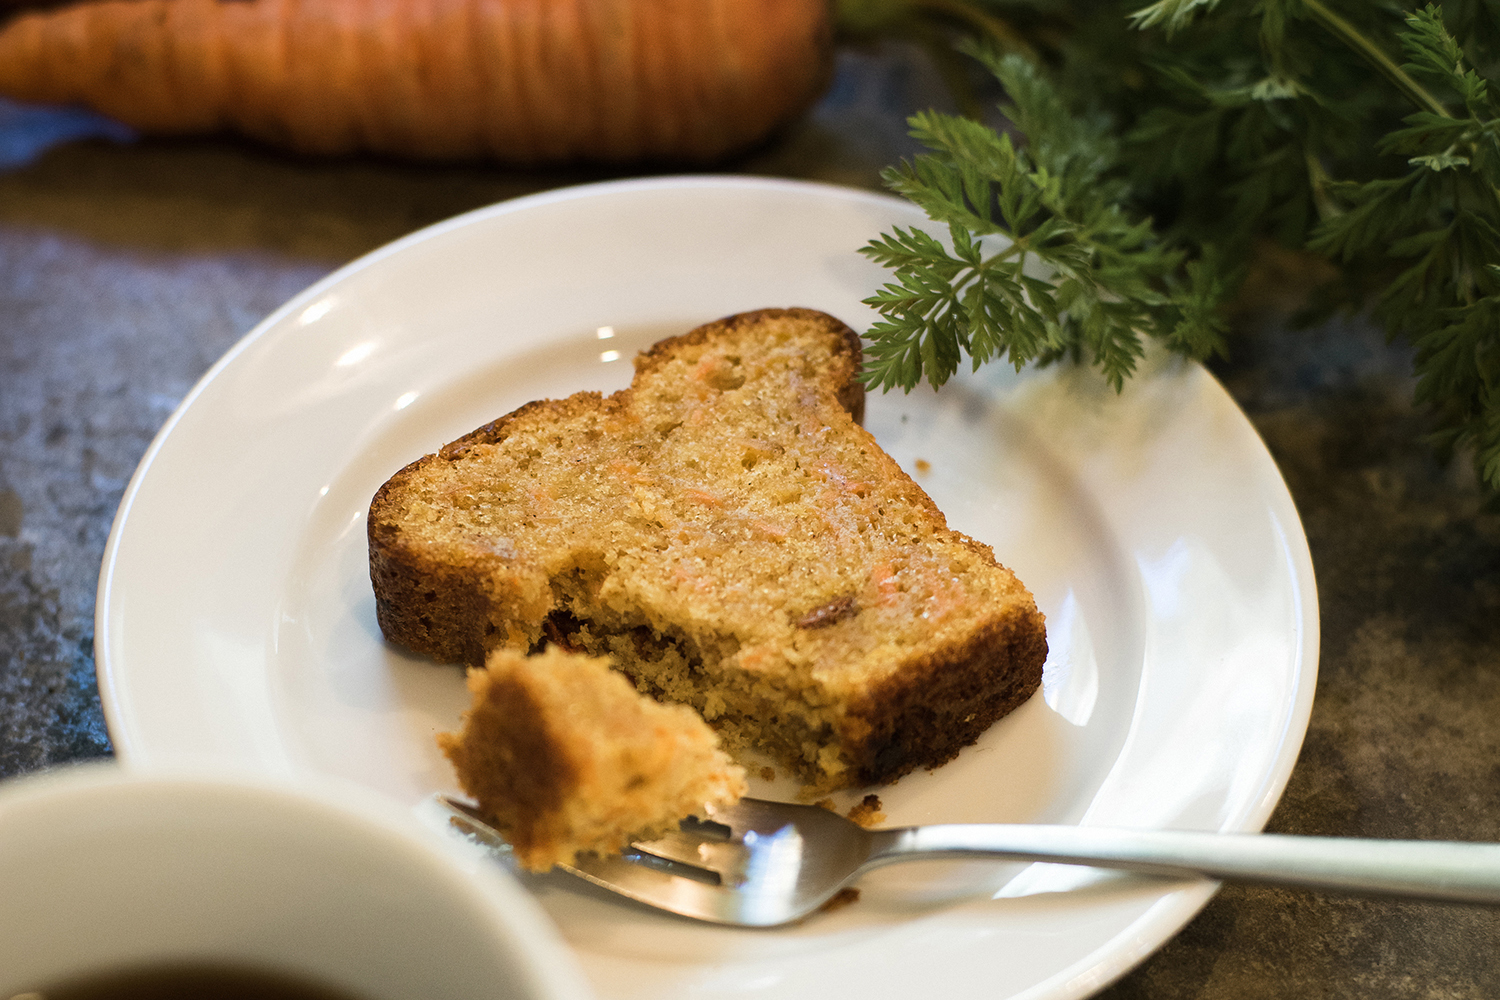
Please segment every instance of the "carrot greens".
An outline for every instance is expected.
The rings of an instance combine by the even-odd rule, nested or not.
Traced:
[[[969,0],[1002,27],[962,46],[1004,89],[1003,120],[991,125],[930,110],[910,118],[911,131],[929,151],[884,172],[885,183],[925,210],[937,227],[886,232],[861,251],[891,270],[891,280],[867,301],[882,315],[869,332],[865,384],[884,389],[943,384],[963,364],[1045,362],[1069,356],[1093,364],[1118,388],[1131,375],[1150,338],[1195,359],[1226,349],[1230,309],[1259,253],[1275,243],[1308,257],[1308,272],[1327,274],[1309,303],[1310,317],[1341,309],[1365,312],[1414,348],[1418,400],[1432,413],[1437,444],[1471,453],[1482,481],[1500,491],[1500,100],[1492,91],[1500,69],[1500,1],[1450,0],[1417,8],[1392,0],[1158,0],[1154,3],[1071,0]]]

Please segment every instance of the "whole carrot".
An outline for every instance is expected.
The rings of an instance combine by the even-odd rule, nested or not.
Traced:
[[[827,0],[87,0],[67,6],[19,12],[0,25],[0,95],[29,102],[83,104],[148,134],[235,132],[296,151],[323,154],[365,151],[422,159],[486,158],[517,165],[581,161],[616,163],[645,160],[707,162],[752,145],[809,104],[827,84],[833,35]]]

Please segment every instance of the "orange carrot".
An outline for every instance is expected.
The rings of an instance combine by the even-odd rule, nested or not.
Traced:
[[[514,165],[567,162],[710,161],[754,144],[807,106],[826,85],[831,64],[832,29],[828,0],[86,0],[69,6],[16,13],[0,26],[0,95],[28,102],[83,104],[148,134],[238,133],[298,151],[323,155],[367,151],[421,159],[487,158]]]
[[[783,541],[788,537],[789,533],[787,528],[762,519],[753,519],[750,523],[750,528],[754,536],[764,540]]]
[[[685,497],[705,506],[718,508],[723,506],[723,498],[716,494],[706,490],[692,487],[683,487],[682,492]]]
[[[870,584],[875,593],[874,604],[887,605],[894,601],[899,591],[898,583],[894,572],[888,562],[882,561],[872,567]]]

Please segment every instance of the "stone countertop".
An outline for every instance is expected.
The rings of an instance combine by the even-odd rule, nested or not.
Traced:
[[[515,195],[608,176],[589,172],[529,174],[477,167],[422,167],[369,160],[309,162],[228,141],[139,142],[88,116],[0,104],[0,778],[112,753],[94,676],[93,609],[98,568],[113,515],[131,473],[157,430],[193,384],[226,349],[280,303],[343,263],[426,224]],[[1357,321],[1289,329],[1268,292],[1263,314],[1245,318],[1229,359],[1212,366],[1266,439],[1302,515],[1318,577],[1323,642],[1317,696],[1303,752],[1269,830],[1306,834],[1500,840],[1500,515],[1488,508],[1465,462],[1442,465],[1422,442],[1424,417],[1413,409],[1409,354]],[[1354,899],[1260,888],[1226,887],[1180,935],[1100,996],[1112,999],[1500,998],[1500,910]],[[926,64],[899,50],[845,51],[833,88],[813,112],[773,143],[727,169],[877,188],[879,168],[915,151],[901,124],[905,113],[943,100]]]

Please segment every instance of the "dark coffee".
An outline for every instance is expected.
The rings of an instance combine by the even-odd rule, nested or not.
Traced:
[[[362,1000],[349,992],[294,975],[215,963],[162,965],[104,973],[66,981],[13,996],[8,1000]]]

